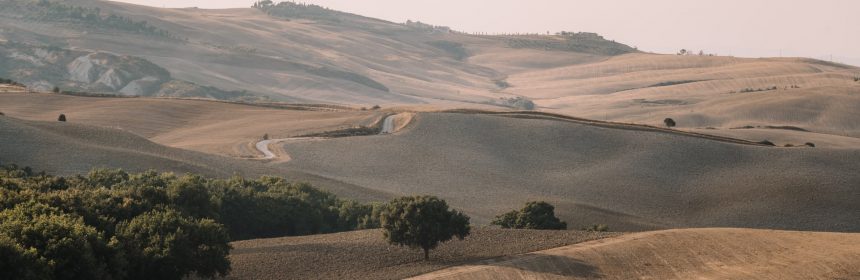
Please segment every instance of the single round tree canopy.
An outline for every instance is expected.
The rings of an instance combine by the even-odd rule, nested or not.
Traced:
[[[385,237],[391,243],[397,245],[423,249],[425,260],[429,260],[429,250],[436,248],[440,242],[445,242],[456,236],[461,240],[470,234],[469,217],[459,211],[451,209],[445,201],[433,196],[414,196],[392,200],[382,214],[380,218]]]

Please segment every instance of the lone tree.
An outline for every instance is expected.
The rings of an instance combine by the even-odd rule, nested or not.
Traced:
[[[52,93],[60,93],[60,91],[61,91],[59,87],[55,86],[52,91],[54,92]]]
[[[62,122],[66,122],[67,120],[65,115],[64,114],[60,114],[58,118],[58,121]]]
[[[501,226],[503,228],[528,229],[543,229],[562,230],[567,228],[567,224],[556,217],[554,211],[554,206],[546,202],[541,201],[539,202],[528,202],[521,210],[517,211],[516,210],[497,216],[492,224]]]
[[[382,212],[380,218],[381,225],[384,230],[384,236],[392,244],[414,248],[421,248],[424,252],[424,259],[429,261],[429,250],[436,248],[440,242],[450,241],[455,236],[461,240],[470,234],[469,217],[459,211],[451,209],[445,201],[433,196],[415,196],[411,197],[404,197],[392,200]]]
[[[676,122],[671,118],[666,118],[665,120],[664,118],[664,123],[666,126],[667,127],[671,128],[676,126]]]

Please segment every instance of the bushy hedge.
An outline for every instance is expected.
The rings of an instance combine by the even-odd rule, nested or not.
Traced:
[[[236,176],[229,179],[213,179],[191,174],[181,176],[151,171],[131,175],[121,170],[97,169],[84,176],[60,177],[37,173],[28,168],[0,166],[0,279],[177,279],[194,274],[204,277],[227,274],[230,268],[227,258],[230,240],[322,233],[378,227],[381,205],[368,205],[342,200],[331,194],[301,183],[291,183],[282,178],[266,177],[251,180]]]

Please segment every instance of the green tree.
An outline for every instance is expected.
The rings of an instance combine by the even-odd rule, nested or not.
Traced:
[[[224,276],[230,271],[230,263],[227,258],[230,248],[229,243],[229,236],[223,226],[210,219],[197,219],[185,217],[178,211],[171,209],[155,210],[142,214],[127,222],[120,223],[117,227],[117,237],[128,255],[129,265],[128,270],[130,279],[179,279],[194,274],[204,277]]]
[[[0,212],[0,235],[5,237],[4,251],[10,250],[14,253],[8,257],[14,262],[29,265],[25,277],[32,276],[36,278],[47,275],[54,279],[119,279],[125,276],[125,260],[115,240],[108,241],[93,227],[85,225],[81,218],[62,213],[59,209],[35,202],[28,202]],[[15,245],[9,246],[10,240],[14,240]]]
[[[206,179],[198,175],[193,175],[189,174],[182,177],[168,186],[167,192],[172,204],[184,213],[193,217],[200,218],[217,218],[218,208],[218,203],[209,192],[208,183]]]
[[[23,280],[34,279],[50,279],[52,274],[49,263],[46,259],[40,257],[36,248],[32,248],[26,249],[15,241],[7,236],[0,234],[0,279],[19,279]]]
[[[58,118],[58,121],[61,122],[66,122],[67,120],[65,115],[64,114],[60,114]]]
[[[529,229],[550,229],[559,230],[567,228],[567,224],[556,217],[554,211],[554,206],[548,203],[542,201],[540,202],[529,202],[519,211],[513,211],[497,216],[492,224],[500,226],[504,228]]]
[[[429,261],[429,250],[436,248],[440,242],[445,242],[456,236],[461,240],[470,234],[469,217],[456,210],[449,210],[449,206],[445,201],[433,196],[414,196],[396,199],[391,201],[381,215],[381,224],[384,231],[384,235],[390,243],[402,246],[408,246],[412,248],[421,248],[424,252],[424,259]]]
[[[671,118],[666,118],[665,120],[664,118],[664,123],[666,126],[667,127],[671,128],[676,126],[676,122]]]

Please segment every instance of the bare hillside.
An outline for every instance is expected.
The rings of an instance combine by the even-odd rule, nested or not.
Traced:
[[[372,111],[340,110],[323,107],[310,107],[292,106],[285,108],[270,106],[255,106],[211,101],[141,98],[104,98],[46,94],[10,94],[0,94],[0,111],[11,117],[31,120],[54,121],[60,113],[68,116],[70,122],[118,129],[133,133],[163,145],[225,156],[251,158],[260,156],[252,145],[266,135],[276,139],[370,124],[381,118],[382,113]]]
[[[860,246],[860,234],[773,231],[741,229],[684,229],[632,234],[526,254],[512,258],[492,260],[443,270],[411,279],[630,279],[855,279],[860,277]]]
[[[560,216],[576,228],[594,223],[605,223],[615,230],[638,230],[654,228],[722,226],[783,229],[857,231],[858,195],[860,179],[854,171],[860,169],[860,151],[853,149],[803,148],[782,148],[737,144],[665,132],[613,128],[551,120],[522,119],[492,115],[438,114],[420,114],[407,129],[390,136],[359,137],[299,143],[284,143],[284,149],[293,160],[282,166],[366,187],[403,195],[420,194],[438,195],[470,214],[476,222],[482,223],[529,200],[546,200],[554,203]]]
[[[514,255],[619,235],[615,233],[604,233],[569,231],[508,230],[487,228],[477,228],[463,241],[456,240],[444,243],[431,252],[431,262],[423,261],[423,255],[417,250],[391,245],[385,241],[380,230],[369,230],[310,236],[247,240],[234,242],[230,257],[233,269],[227,279],[401,279],[456,265],[487,259]]]
[[[138,172],[149,170],[182,173],[189,172],[223,178],[238,174],[249,177],[266,176],[281,176],[291,180],[308,182],[343,197],[364,201],[381,201],[390,199],[394,195],[385,192],[372,190],[311,174],[271,167],[259,161],[245,160],[208,154],[163,146],[152,142],[140,136],[112,128],[85,125],[68,122],[25,121],[6,116],[0,116],[0,163],[31,167],[36,171],[45,171],[50,174],[61,175],[85,174],[94,168],[121,168],[127,171]]]

